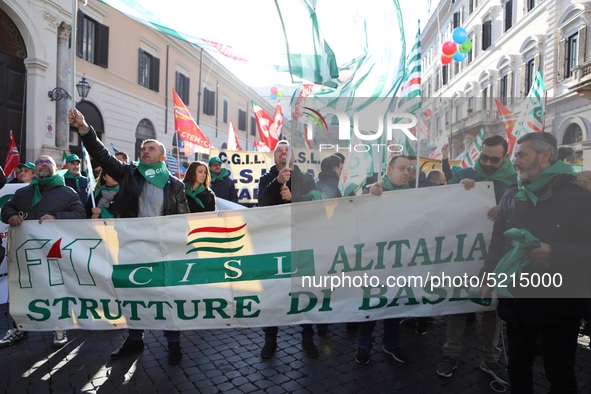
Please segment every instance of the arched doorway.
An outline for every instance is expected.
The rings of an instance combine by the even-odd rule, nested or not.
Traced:
[[[139,123],[136,129],[135,157],[135,160],[138,161],[139,160],[142,142],[147,139],[155,139],[156,136],[154,126],[150,120],[143,118]]]
[[[0,90],[0,163],[4,163],[8,149],[10,131],[12,130],[18,150],[21,154],[21,161],[32,161],[35,159],[23,157],[26,151],[26,143],[25,102],[26,98],[25,93],[26,69],[23,61],[27,56],[27,51],[23,38],[15,24],[5,12],[0,9],[0,86],[3,86]]]

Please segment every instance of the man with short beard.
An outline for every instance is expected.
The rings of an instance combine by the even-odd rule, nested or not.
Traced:
[[[509,158],[508,144],[503,137],[497,135],[484,138],[481,154],[473,167],[458,170],[447,184],[463,184],[466,190],[472,189],[476,182],[487,181],[492,181],[494,186],[496,205],[487,212],[488,219],[494,220],[499,210],[499,204],[502,197],[509,188],[517,184],[517,175]],[[481,327],[481,333],[483,345],[483,358],[479,364],[479,368],[490,375],[496,380],[504,384],[509,384],[509,377],[505,366],[499,363],[500,354],[497,346],[500,332],[500,323],[495,310],[482,312]],[[443,357],[438,366],[436,373],[440,376],[447,378],[451,377],[456,367],[462,348],[462,341],[468,318],[470,314],[460,313],[447,316],[446,337],[446,342],[443,346]]]
[[[85,210],[76,192],[65,184],[64,178],[58,173],[55,161],[50,156],[40,155],[35,162],[35,176],[29,185],[16,191],[12,199],[5,204],[1,212],[2,221],[13,227],[19,226],[25,220],[38,220],[41,225],[44,220],[65,219],[86,219]],[[28,332],[19,330],[15,327],[9,330],[5,336],[0,341],[0,347],[7,347],[28,336]],[[67,342],[66,332],[61,330],[55,330],[53,344],[57,347],[64,346]]]

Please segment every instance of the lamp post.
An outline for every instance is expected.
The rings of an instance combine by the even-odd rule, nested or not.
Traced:
[[[78,94],[81,99],[80,101],[83,101],[88,95],[91,88],[90,84],[87,81],[84,73],[81,81],[79,81],[76,85],[77,90]]]

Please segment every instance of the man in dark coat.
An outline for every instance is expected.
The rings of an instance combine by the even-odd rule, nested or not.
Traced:
[[[90,190],[88,190],[88,178],[80,174],[80,165],[81,161],[79,157],[75,154],[71,154],[66,157],[66,163],[67,171],[64,175],[64,177],[66,184],[77,192],[83,205],[86,205],[89,196]]]
[[[316,186],[322,198],[325,199],[338,198],[342,196],[338,186],[340,174],[341,174],[343,163],[339,157],[335,155],[325,157],[321,162],[321,171],[318,175],[318,181],[316,182]]]
[[[120,209],[121,217],[150,217],[189,213],[189,210],[183,183],[169,173],[166,164],[166,153],[164,145],[156,140],[146,140],[142,143],[139,163],[124,164],[109,152],[97,137],[94,129],[86,123],[83,115],[77,109],[71,109],[69,113],[69,120],[73,127],[77,127],[83,142],[89,153],[105,172],[118,182],[120,189],[119,193],[124,196]],[[129,329],[129,335],[121,347],[112,353],[111,359],[119,359],[143,351],[144,347],[143,336],[143,330]],[[169,362],[172,366],[180,363],[182,356],[179,331],[163,331],[168,341]]]
[[[63,177],[57,173],[57,168],[54,159],[49,156],[42,155],[38,157],[35,163],[35,176],[29,185],[17,190],[12,198],[2,208],[1,213],[2,221],[13,227],[19,226],[25,220],[38,220],[40,224],[45,220],[64,219],[86,219],[84,207],[75,191],[66,185]],[[27,331],[18,330],[15,325],[0,341],[0,347],[7,347],[20,340],[25,339],[28,335]],[[67,342],[66,332],[62,330],[55,330],[53,344],[57,347],[64,346]]]
[[[234,182],[230,176],[230,172],[225,168],[222,167],[222,160],[218,157],[211,157],[209,160],[209,167],[211,178],[211,183],[210,187],[213,191],[216,197],[221,198],[237,203],[238,201],[238,197]]]
[[[259,193],[258,200],[260,206],[270,206],[303,201],[319,200],[320,196],[316,188],[314,180],[310,174],[302,173],[298,167],[293,165],[293,155],[289,148],[289,142],[282,140],[277,143],[274,153],[274,160],[275,164],[271,167],[270,171],[262,176],[259,181]],[[261,358],[268,359],[274,356],[277,346],[278,327],[263,327],[265,335],[265,343],[261,351]],[[307,356],[313,358],[318,357],[318,350],[313,341],[314,332],[312,324],[301,324],[302,346]],[[291,153],[290,167],[287,165],[288,161],[287,156]]]
[[[509,375],[512,391],[518,393],[533,393],[532,366],[536,350],[536,338],[541,337],[544,365],[551,393],[577,393],[577,382],[575,376],[575,362],[579,325],[589,297],[589,257],[591,253],[591,193],[576,185],[573,169],[558,159],[557,140],[552,134],[543,132],[525,134],[517,142],[514,165],[519,172],[518,187],[509,189],[502,199],[499,212],[495,221],[489,252],[485,260],[485,275],[492,273],[503,256],[513,248],[512,242],[503,234],[510,229],[525,229],[540,241],[539,246],[530,248],[521,271],[517,271],[516,282],[518,286],[510,289],[513,298],[499,298],[498,316],[507,322],[507,335],[509,351]],[[522,279],[527,276],[533,279],[534,275],[552,277],[560,276],[562,282],[560,286],[528,286]],[[486,295],[490,288],[485,288],[482,295]]]

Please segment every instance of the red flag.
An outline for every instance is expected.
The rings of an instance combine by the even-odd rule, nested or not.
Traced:
[[[505,106],[497,99],[494,100],[497,106],[500,117],[503,122],[505,128],[506,134],[506,138],[509,146],[508,148],[508,152],[510,155],[512,151],[516,142],[516,138],[512,133],[514,126],[516,122],[516,116]]]
[[[282,108],[281,103],[278,103],[274,114],[274,120],[273,124],[275,133],[273,133],[273,127],[270,128],[271,136],[276,139],[275,140],[274,145],[276,145],[279,139],[280,134],[281,136],[281,131],[283,123]]]
[[[9,182],[15,178],[15,171],[17,167],[20,162],[20,156],[14,139],[12,129],[10,132],[10,141],[5,163],[4,167],[4,171],[8,182]]]
[[[275,119],[273,118],[260,107],[252,100],[253,109],[260,135],[261,142],[265,145],[272,151],[274,150],[276,145],[278,141],[277,126]],[[275,113],[277,115],[277,109]],[[282,119],[281,122],[282,125]]]
[[[175,129],[181,139],[187,142],[189,142],[203,148],[208,149],[212,147],[212,144],[195,122],[186,106],[185,105],[174,89],[173,90],[175,125]]]
[[[228,150],[237,151],[242,150],[240,146],[238,137],[232,121],[230,121],[229,126],[229,131],[227,147]]]

